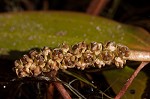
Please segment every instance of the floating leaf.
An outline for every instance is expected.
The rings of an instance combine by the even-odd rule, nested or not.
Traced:
[[[79,13],[63,12],[24,12],[20,13],[14,13],[0,14],[0,43],[0,54],[3,55],[7,55],[16,51],[25,51],[34,48],[46,46],[55,47],[64,42],[68,43],[69,44],[73,44],[82,41],[90,42],[93,41],[101,42],[110,41],[116,41],[117,43],[121,43],[126,45],[133,49],[146,50],[150,50],[150,44],[149,46],[150,39],[150,35],[144,30],[140,28],[126,25],[100,17],[89,16],[89,15]],[[18,53],[13,56],[13,58],[16,57]],[[7,58],[12,58],[11,56]]]

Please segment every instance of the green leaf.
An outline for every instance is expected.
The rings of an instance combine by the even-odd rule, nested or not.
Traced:
[[[122,24],[117,22],[100,17],[96,17],[80,13],[62,12],[23,12],[19,13],[12,13],[0,14],[0,55],[7,55],[12,51],[24,51],[37,47],[41,47],[45,46],[56,47],[61,43],[65,42],[69,44],[73,44],[82,41],[90,42],[93,41],[101,42],[110,41],[116,41],[117,43],[121,43],[126,45],[130,47],[129,48],[133,49],[146,50],[150,50],[150,35],[144,30],[140,28]],[[12,56],[17,58],[17,55]],[[13,57],[8,57],[11,58]]]
[[[113,70],[103,71],[103,73],[105,76],[108,82],[115,92],[117,94],[127,81],[130,77],[134,71],[134,70],[129,67],[126,66],[125,68],[121,69]],[[146,73],[140,72],[137,76],[133,81],[132,83],[125,94],[121,99],[141,99],[141,97],[143,93],[146,86],[146,84],[148,77],[144,74]]]

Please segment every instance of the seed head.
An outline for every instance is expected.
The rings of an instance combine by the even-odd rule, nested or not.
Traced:
[[[116,67],[121,67],[121,69],[126,62],[125,58],[126,59],[130,54],[130,51],[128,47],[125,46],[120,44],[116,44],[115,42],[108,42],[103,44],[101,43],[93,42],[89,44],[87,44],[84,42],[80,42],[76,44],[69,47],[69,45],[65,44],[64,43],[57,48],[51,49],[49,47],[45,47],[39,51],[33,50],[29,52],[29,55],[25,55],[20,59],[15,61],[15,70],[18,77],[24,77],[37,76],[45,72],[57,71],[60,69],[75,68],[83,70],[92,66],[100,68],[105,66],[106,65],[116,64]]]

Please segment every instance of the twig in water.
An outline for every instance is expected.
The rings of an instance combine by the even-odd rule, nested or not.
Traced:
[[[53,99],[54,91],[54,85],[51,83],[50,82],[48,89],[47,95],[47,99]]]
[[[54,85],[60,93],[63,98],[64,99],[71,99],[71,97],[66,90],[63,85],[59,82],[53,82]]]
[[[124,94],[128,88],[131,84],[134,79],[143,67],[149,63],[150,62],[142,62],[140,65],[135,71],[132,75],[127,81],[125,85],[123,87],[119,92],[115,98],[116,99],[120,99]]]
[[[92,0],[89,6],[90,7],[88,7],[86,12],[89,14],[94,15],[99,15],[101,13],[108,2],[108,0]]]

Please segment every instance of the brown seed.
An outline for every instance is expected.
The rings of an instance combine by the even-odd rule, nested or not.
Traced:
[[[26,68],[24,69],[27,74],[30,74],[30,69],[28,68]]]
[[[75,56],[71,56],[70,59],[72,62],[75,61],[76,56],[75,58]]]
[[[130,53],[130,51],[129,50],[125,52],[125,57],[129,57]]]
[[[68,52],[69,50],[69,46],[68,45],[63,43],[61,46],[60,46],[63,53],[64,54]]]
[[[45,67],[45,63],[39,65],[40,68],[44,68]]]
[[[104,61],[111,61],[114,57],[112,53],[108,51],[103,51],[102,56]]]
[[[102,68],[100,67],[105,66],[105,64],[102,60],[98,59],[95,59],[94,64],[95,65],[99,67],[97,68]]]
[[[41,72],[41,70],[39,66],[35,66],[37,67],[34,69],[34,76],[38,76]]]
[[[43,50],[43,55],[47,56],[51,51],[50,48],[46,47],[44,47]]]
[[[92,42],[91,45],[91,50],[93,51],[97,50],[97,43],[96,42]]]
[[[20,60],[16,60],[15,62],[15,66],[18,67],[24,67],[22,61]]]
[[[33,63],[32,65],[31,63],[30,70],[34,70],[36,67],[36,63]]]
[[[72,49],[73,51],[77,49],[78,48],[78,44],[76,44],[72,46]]]
[[[116,50],[116,46],[115,42],[107,42],[105,45],[105,49],[106,49],[110,51],[115,51]]]
[[[33,60],[35,58],[38,53],[36,50],[31,50],[29,53],[30,56]]]
[[[28,77],[29,75],[24,71],[21,72],[17,75],[21,78],[22,77]]]
[[[120,57],[116,57],[115,60],[115,64],[117,67],[121,67],[122,69],[124,62]]]

